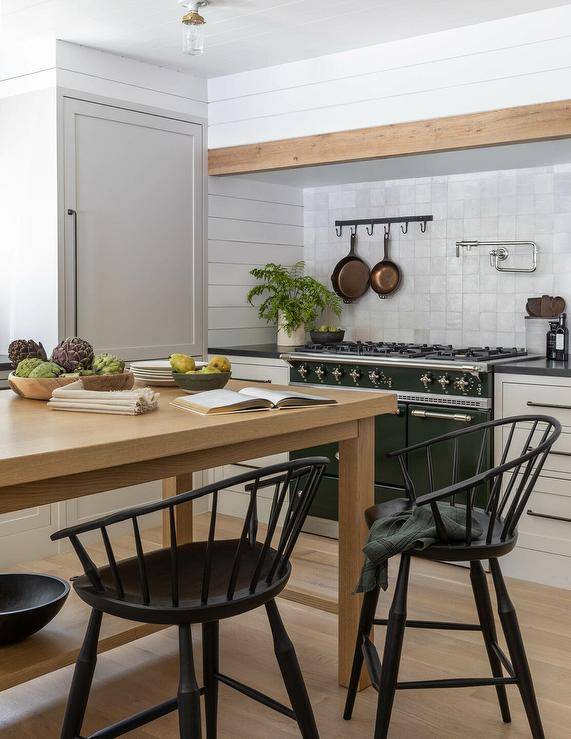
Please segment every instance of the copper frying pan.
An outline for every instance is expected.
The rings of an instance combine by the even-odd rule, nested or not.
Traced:
[[[350,250],[348,255],[339,261],[335,267],[331,277],[332,285],[334,290],[342,299],[344,303],[351,303],[362,296],[369,289],[369,284],[370,268],[361,258],[356,255],[355,248],[357,238],[356,230],[351,232]]]
[[[378,294],[381,299],[385,298],[397,290],[401,282],[402,275],[400,269],[397,264],[391,261],[388,257],[388,251],[390,236],[390,230],[385,228],[384,239],[384,252],[383,259],[374,266],[370,274],[370,281],[372,289]]]

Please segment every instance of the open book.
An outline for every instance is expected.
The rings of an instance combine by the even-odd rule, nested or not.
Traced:
[[[237,392],[225,389],[213,390],[176,398],[171,404],[179,408],[206,415],[232,413],[248,411],[298,407],[336,403],[336,400],[298,392],[269,390],[257,387],[246,387]]]

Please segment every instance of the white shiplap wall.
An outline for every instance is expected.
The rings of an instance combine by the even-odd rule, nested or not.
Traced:
[[[571,46],[571,4],[551,9],[282,65],[211,79],[208,83],[209,117],[209,147],[214,148],[458,114],[570,98]]]
[[[303,194],[300,188],[264,183],[239,177],[227,178],[209,177],[209,248],[209,287],[208,291],[209,319],[209,346],[215,347],[264,343],[275,341],[275,327],[269,327],[257,317],[257,311],[248,305],[246,297],[248,291],[255,281],[249,273],[253,266],[274,262],[285,264],[291,264],[303,258]]]

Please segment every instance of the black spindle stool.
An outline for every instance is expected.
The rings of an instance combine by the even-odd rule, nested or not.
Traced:
[[[417,506],[430,505],[440,541],[424,550],[410,550],[402,554],[394,595],[388,619],[375,619],[379,588],[366,592],[363,602],[351,676],[344,714],[346,721],[351,718],[363,661],[369,672],[372,684],[379,693],[374,738],[387,738],[395,690],[458,687],[495,686],[503,722],[511,721],[505,686],[515,684],[519,689],[534,739],[543,739],[544,735],[533,684],[514,605],[510,599],[497,559],[510,552],[517,542],[517,526],[549,452],[561,431],[560,423],[551,417],[528,415],[491,421],[440,436],[392,453],[400,462],[408,497],[371,507],[365,513],[369,527],[377,520]],[[414,628],[481,631],[493,677],[439,679],[399,682],[398,675],[404,634],[406,626]],[[433,560],[470,563],[470,576],[478,617],[478,624],[406,620],[407,593],[411,556]],[[462,508],[466,531],[465,541],[449,541],[437,504],[440,500]],[[489,559],[497,600],[499,616],[509,652],[509,659],[499,646],[486,576],[481,561]],[[373,624],[387,626],[382,662],[370,636]],[[502,451],[500,462],[493,468],[488,461],[493,441]],[[413,476],[423,480],[428,492],[417,498]],[[473,535],[475,521],[484,533],[479,539]],[[459,471],[468,468],[472,474],[459,481]]]
[[[180,678],[177,696],[94,733],[91,738],[117,737],[178,709],[180,736],[186,739],[201,739],[200,695],[204,695],[206,739],[216,739],[218,688],[220,681],[272,709],[295,720],[304,739],[319,739],[316,724],[294,648],[279,614],[275,599],[285,586],[291,573],[290,557],[329,460],[323,457],[313,457],[255,470],[158,502],[134,508],[55,533],[51,539],[69,538],[86,573],[74,581],[75,592],[93,608],[85,638],[76,664],[61,732],[62,739],[79,739],[96,663],[98,638],[103,612],[135,621],[179,626]],[[275,652],[291,704],[291,708],[221,672],[219,668],[219,621],[262,606],[266,608],[274,643]],[[215,539],[219,490],[243,484],[251,496],[240,537],[233,540]],[[177,545],[174,507],[211,495],[210,528],[206,541]],[[162,510],[168,512],[170,524],[170,547],[144,553],[138,522],[141,517]],[[108,532],[111,525],[128,520],[132,522],[136,551],[135,557],[117,562]],[[100,530],[108,561],[106,567],[97,567],[80,540],[80,534]],[[204,687],[199,688],[195,674],[190,624],[202,623]],[[266,533],[258,539],[258,492],[267,487],[274,488]]]

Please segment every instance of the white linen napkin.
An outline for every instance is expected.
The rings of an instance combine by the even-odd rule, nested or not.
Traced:
[[[52,396],[47,405],[54,410],[63,410],[81,412],[107,413],[125,415],[137,415],[152,411],[158,408],[159,394],[147,387],[121,391],[93,391],[84,389],[81,380],[57,389],[53,391]]]

